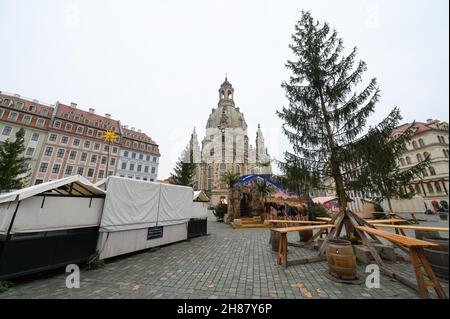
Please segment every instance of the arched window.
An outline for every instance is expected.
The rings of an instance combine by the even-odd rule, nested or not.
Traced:
[[[221,163],[220,166],[220,175],[223,176],[225,174],[226,170],[226,165],[223,163]]]
[[[224,91],[221,91],[221,98],[224,99],[225,98],[225,94]]]
[[[210,156],[214,156],[214,149],[213,147],[210,151]]]
[[[235,172],[236,174],[240,175],[241,174],[240,169],[240,165],[236,165]]]
[[[441,192],[442,192],[441,186],[440,186],[439,182],[435,182],[435,186],[434,184],[436,192],[440,193]]]
[[[440,143],[444,142],[442,141],[442,137],[441,136],[437,136],[439,143]]]
[[[443,151],[444,157],[448,158],[449,156],[448,155],[448,151],[445,149],[441,150]]]
[[[228,99],[232,99],[232,92],[230,91],[228,91],[227,97]]]
[[[436,171],[435,171],[434,167],[431,166],[429,167],[430,175],[436,175]]]
[[[427,177],[428,175],[428,173],[426,169],[425,168],[422,172],[423,177]]]
[[[422,192],[421,188],[419,184],[417,184],[416,183],[415,188],[416,193],[421,194]]]
[[[407,164],[411,164],[411,160],[409,156],[406,157],[406,162]]]
[[[429,158],[430,156],[431,155],[427,152],[424,152],[423,154],[425,159]]]
[[[418,162],[421,162],[423,160],[422,153],[421,155],[420,153],[416,155]]]
[[[208,166],[208,178],[212,178],[212,167],[210,166]]]
[[[415,141],[412,142],[413,149],[417,149],[418,145],[417,147],[417,142]]]
[[[419,139],[419,143],[420,147],[424,147],[425,145],[425,144],[423,140],[424,139]]]
[[[5,106],[10,106],[11,104],[11,100],[9,99],[5,99],[2,101],[2,105]]]
[[[404,166],[405,164],[405,160],[402,158],[400,158],[400,162],[401,166]]]
[[[433,187],[431,183],[427,183],[427,187],[429,192],[432,193],[434,193],[434,191]]]
[[[207,183],[207,189],[210,190],[212,189],[212,178],[213,174],[212,167],[210,166],[208,166],[207,174],[208,178]]]

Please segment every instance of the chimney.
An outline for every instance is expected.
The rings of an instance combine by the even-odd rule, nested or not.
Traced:
[[[20,98],[20,94],[14,94],[15,97]]]
[[[105,117],[108,119],[111,119],[111,114],[107,113],[105,113]]]
[[[431,119],[427,119],[427,122],[428,124],[434,121],[434,120],[430,118]]]
[[[135,131],[135,127],[131,127],[131,130],[134,131]]]
[[[35,103],[39,103],[40,102],[36,99],[33,99],[34,104]]]
[[[128,129],[128,125],[124,125],[123,128]]]
[[[91,108],[89,108],[89,113],[94,114],[95,114],[95,109]]]
[[[70,105],[72,108],[77,108],[77,103],[73,102],[71,102]]]
[[[138,132],[141,133],[143,131],[140,129],[138,129]]]

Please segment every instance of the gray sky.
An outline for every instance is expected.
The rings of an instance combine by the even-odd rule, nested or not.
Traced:
[[[0,0],[0,90],[16,93],[50,103],[58,100],[65,103],[76,102],[82,108],[94,107],[99,114],[110,113],[124,124],[142,129],[158,143],[162,154],[158,178],[168,177],[194,126],[202,140],[208,114],[218,101],[218,90],[226,72],[235,89],[235,102],[244,114],[249,127],[250,138],[254,141],[257,124],[261,123],[272,156],[280,158],[287,145],[280,133],[281,123],[274,112],[287,103],[280,85],[289,76],[283,65],[291,55],[288,47],[293,29],[302,9],[310,10],[315,18],[329,22],[342,36],[347,50],[359,46],[359,57],[368,63],[366,80],[376,75],[382,88],[382,98],[370,123],[374,124],[381,119],[395,106],[399,106],[405,121],[433,118],[448,121],[449,87],[449,21],[447,0],[420,1],[402,0],[389,1],[347,0],[336,1],[268,0],[241,1],[107,0],[66,1],[62,0]]]

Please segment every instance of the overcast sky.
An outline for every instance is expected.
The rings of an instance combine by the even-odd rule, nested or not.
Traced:
[[[109,113],[124,124],[142,129],[159,144],[162,155],[158,178],[168,177],[182,148],[187,142],[195,125],[201,141],[209,113],[218,103],[218,90],[226,72],[235,89],[235,102],[244,114],[249,127],[250,138],[254,141],[257,124],[261,124],[272,157],[280,158],[286,146],[280,133],[281,123],[274,113],[287,103],[280,85],[290,75],[283,66],[291,54],[288,47],[294,27],[302,9],[311,11],[315,18],[329,22],[342,36],[347,50],[358,45],[360,58],[367,62],[369,69],[364,78],[377,77],[382,88],[382,98],[370,123],[374,124],[381,119],[395,106],[399,106],[405,121],[433,118],[448,121],[449,91],[449,21],[447,0],[420,1],[318,0],[195,1],[169,0],[89,0],[83,1],[43,0],[0,0],[0,89],[50,103],[58,100],[64,103],[76,102],[83,109],[94,107],[99,114]]]

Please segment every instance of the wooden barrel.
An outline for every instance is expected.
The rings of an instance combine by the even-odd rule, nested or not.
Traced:
[[[271,233],[269,243],[270,244],[272,245],[272,250],[278,252],[279,246],[280,237],[280,233],[276,232],[271,229]]]
[[[424,247],[424,254],[431,266],[435,275],[441,278],[449,280],[449,240],[445,238],[424,238],[424,240],[429,242],[434,243],[439,245],[439,247]]]
[[[356,258],[354,254],[352,246],[350,241],[337,239],[331,239],[327,241],[326,256],[328,262],[330,274],[338,278],[345,280],[350,280],[357,279]]]

